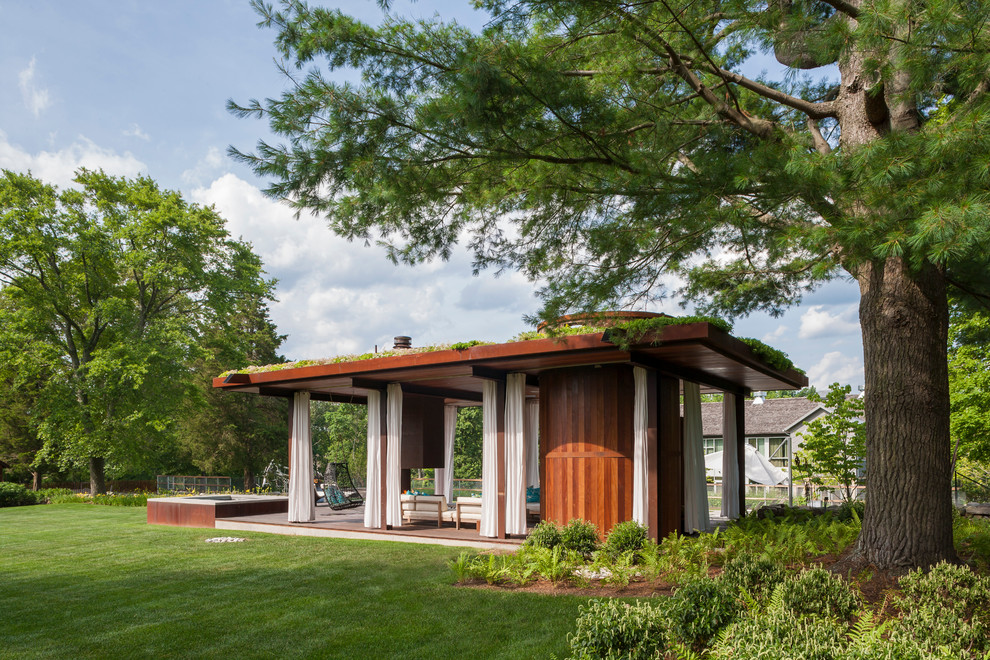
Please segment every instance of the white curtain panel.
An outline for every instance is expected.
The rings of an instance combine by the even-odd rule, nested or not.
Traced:
[[[633,431],[634,435],[633,456],[633,484],[632,519],[643,525],[647,525],[647,508],[648,496],[647,473],[647,430],[648,420],[647,397],[647,371],[641,367],[634,367],[634,390]]]
[[[707,531],[709,527],[709,516],[703,446],[701,414],[700,389],[699,384],[683,381],[684,403],[684,455],[685,477],[685,532]]]
[[[445,495],[448,505],[453,501],[454,451],[457,416],[457,406],[448,403],[444,408],[444,468],[435,468],[435,495]]]
[[[540,487],[539,460],[539,400],[533,399],[526,402],[525,411],[524,441],[526,449],[526,487]]]
[[[498,383],[486,379],[483,383],[483,444],[482,467],[482,509],[480,525],[480,536],[496,537],[498,533],[497,464],[497,434],[496,417],[497,391]]]
[[[370,390],[367,397],[367,468],[364,519],[364,525],[368,528],[379,528],[381,524],[381,502],[380,498],[381,488],[381,416],[380,412],[381,398],[381,392]]]
[[[738,437],[736,423],[736,400],[733,394],[724,392],[722,405],[723,417],[722,423],[723,433],[722,474],[722,493],[721,516],[729,518],[738,518],[740,514],[739,487],[738,444]]]
[[[505,455],[506,477],[506,534],[526,534],[526,481],[525,477],[526,459],[524,443],[524,432],[525,385],[526,375],[522,373],[507,374],[505,412]]]
[[[290,450],[291,454],[289,489],[288,522],[310,522],[315,520],[315,493],[313,479],[313,463],[310,425],[309,392],[295,392],[293,399],[292,433]]]
[[[401,445],[402,423],[403,395],[401,385],[397,383],[392,383],[387,386],[387,403],[386,430],[387,442],[386,465],[386,524],[397,528],[402,525],[400,497],[401,493]]]

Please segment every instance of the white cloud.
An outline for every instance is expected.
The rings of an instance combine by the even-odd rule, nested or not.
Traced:
[[[36,73],[36,58],[32,57],[27,67],[18,73],[19,85],[25,107],[37,118],[51,105],[51,98],[48,90],[37,86],[35,81]]]
[[[810,339],[836,336],[860,332],[858,321],[854,320],[856,312],[856,306],[850,306],[837,314],[830,314],[823,305],[814,305],[802,314],[800,327],[798,335],[799,339]]]
[[[192,186],[202,187],[206,183],[215,178],[222,173],[224,162],[223,155],[220,149],[214,146],[209,148],[205,156],[199,160],[194,167],[186,170],[181,175],[182,181]]]
[[[122,132],[125,137],[134,137],[146,141],[150,141],[150,135],[144,132],[137,123],[131,123],[129,127]]]
[[[148,169],[146,165],[128,152],[122,154],[100,147],[84,136],[80,136],[74,143],[61,149],[30,154],[9,141],[5,133],[0,130],[0,168],[23,172],[31,171],[33,175],[42,181],[64,187],[70,186],[76,170],[82,167],[94,170],[101,169],[110,174],[121,176],[134,176]]]
[[[278,279],[277,302],[272,305],[272,316],[281,333],[290,335],[282,350],[291,359],[312,358],[389,348],[395,335],[411,335],[415,346],[475,339],[505,341],[525,328],[521,316],[536,309],[532,285],[518,273],[507,273],[498,279],[487,273],[474,279],[468,257],[457,253],[450,262],[435,262],[414,267],[394,266],[386,260],[384,249],[336,237],[321,219],[304,214],[297,220],[289,207],[265,197],[258,188],[232,174],[224,174],[206,187],[196,188],[189,197],[198,203],[213,204],[227,220],[229,232],[250,242],[262,258],[269,275]]]
[[[784,337],[789,328],[787,325],[778,325],[774,330],[764,335],[760,340],[766,343],[772,343]]]
[[[857,385],[865,382],[863,365],[858,357],[849,357],[838,351],[834,351],[825,354],[819,362],[809,369],[807,373],[810,384],[816,387],[820,393],[824,391],[833,383]]]

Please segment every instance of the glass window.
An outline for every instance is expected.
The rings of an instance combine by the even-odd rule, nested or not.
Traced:
[[[708,454],[723,450],[723,440],[720,438],[704,438],[704,454]]]

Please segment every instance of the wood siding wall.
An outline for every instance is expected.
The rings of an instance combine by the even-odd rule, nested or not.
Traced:
[[[633,443],[633,412],[634,384],[631,365],[604,365],[600,367],[576,367],[545,372],[540,378],[540,430],[541,476],[544,518],[564,524],[574,517],[594,522],[603,538],[617,522],[632,519]]]
[[[401,469],[443,467],[443,436],[444,424],[443,417],[444,399],[437,397],[403,393]]]

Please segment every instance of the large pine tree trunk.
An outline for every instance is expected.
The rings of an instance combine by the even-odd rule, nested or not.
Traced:
[[[882,569],[933,565],[941,560],[955,561],[952,536],[947,339],[948,311],[944,276],[930,265],[919,274],[912,274],[899,257],[865,266],[857,273],[861,290],[860,315],[863,336],[866,382],[865,418],[866,432],[867,506],[858,548],[862,559]]]
[[[91,495],[102,494],[106,492],[105,475],[105,459],[102,457],[89,457],[90,486],[90,491]]]

